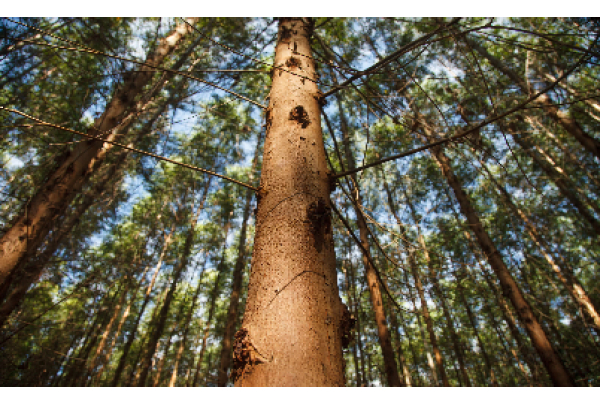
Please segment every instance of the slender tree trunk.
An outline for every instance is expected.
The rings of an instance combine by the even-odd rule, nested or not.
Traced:
[[[391,341],[391,336],[387,324],[386,312],[376,272],[365,253],[363,251],[363,264],[371,298],[371,302],[378,330],[378,337],[382,352],[388,386],[402,386],[398,371],[394,353]],[[370,252],[369,235],[368,226],[360,209],[362,201],[356,175],[352,175],[352,183],[351,192],[354,198],[354,210],[356,215],[361,244],[366,252]],[[356,164],[350,146],[350,142],[346,117],[341,102],[340,93],[335,94],[340,117],[344,150],[349,170],[356,169]],[[338,83],[337,82],[333,73],[334,83]]]
[[[154,286],[155,282],[163,263],[164,256],[171,242],[172,235],[174,231],[174,225],[168,234],[164,233],[164,241],[162,250],[153,275],[145,294],[144,301],[138,313],[138,315],[129,335],[128,339],[125,345],[112,381],[111,386],[115,387],[116,386],[125,367],[125,363],[132,345],[135,339],[138,328],[143,315],[151,296],[151,292]],[[138,362],[135,362],[132,368],[134,369]]]
[[[460,283],[460,280],[457,280],[458,292],[460,299],[465,307],[468,317],[476,337],[486,365],[491,381],[494,386],[498,386],[490,358],[486,350],[485,351],[485,346],[481,338],[475,317],[473,315],[470,307],[463,293],[463,289]]]
[[[436,277],[432,276],[431,280],[432,280],[434,292],[439,299],[448,327],[453,344],[455,352],[459,365],[461,375],[465,386],[471,387],[472,385],[465,367],[464,355],[462,349],[459,338],[454,327],[454,324],[443,293],[440,288],[439,283]]]
[[[542,238],[535,225],[529,218],[512,200],[511,196],[505,188],[497,181],[483,162],[481,162],[483,168],[486,172],[489,178],[494,184],[507,205],[514,214],[522,220],[529,235],[533,242],[537,245],[545,259],[558,278],[574,300],[591,318],[595,329],[600,333],[600,315],[582,285],[575,276],[570,268],[563,269],[554,259],[551,254],[551,249],[547,242]],[[561,258],[563,264],[567,264],[565,260]]]
[[[574,154],[572,150],[559,139],[552,131],[545,126],[536,118],[531,116],[525,115],[524,117],[528,124],[542,132],[554,141],[555,145],[561,150],[566,158],[574,165],[578,167],[586,174],[588,179],[593,182],[596,187],[600,189],[600,179],[592,173],[585,163]]]
[[[454,174],[448,159],[440,147],[433,147],[432,152],[436,162],[453,190],[463,212],[490,264],[500,281],[504,292],[511,300],[531,339],[534,346],[547,369],[555,386],[573,386],[573,382],[570,376],[549,340],[513,277],[506,266],[500,253],[483,227],[478,215],[475,211],[468,196],[463,189],[458,179]],[[429,132],[425,126],[425,133]]]
[[[27,255],[31,255],[36,251],[51,229],[54,219],[65,212],[74,195],[74,187],[81,187],[93,168],[95,161],[102,159],[104,142],[96,140],[89,140],[77,144],[73,151],[64,155],[55,171],[49,175],[46,182],[30,200],[14,224],[0,239],[0,285],[15,271]],[[104,112],[95,122],[93,127],[87,131],[91,135],[103,137],[108,140],[115,140],[120,137],[114,130],[134,107],[137,97],[149,82],[154,74],[154,69],[143,65],[139,71],[131,75],[115,93]],[[183,22],[177,28],[161,41],[156,51],[148,56],[146,63],[159,66],[191,29]],[[191,18],[187,21],[193,24],[197,19]]]
[[[309,40],[313,27],[313,19],[299,18],[281,18],[279,24],[279,31],[275,54],[275,66],[280,67],[274,70],[267,117],[267,128],[256,220],[256,230],[248,294],[244,319],[234,345],[240,349],[233,367],[236,386],[344,386],[341,320],[341,302],[338,292],[331,224],[329,179],[320,122],[320,94],[315,81],[316,73]]]
[[[230,214],[225,213],[226,216],[224,229],[224,237],[221,255],[217,269],[217,274],[210,297],[209,311],[203,334],[203,338],[196,371],[192,385],[194,388],[198,383],[199,375],[207,346],[207,342],[209,335],[212,322],[216,308],[216,301],[220,292],[220,282],[222,275],[223,277],[225,262],[225,256],[227,245],[227,238],[231,222]]]
[[[204,268],[205,264],[203,264],[202,270],[198,278],[199,282],[194,295],[191,302],[190,307],[185,320],[184,325],[184,330],[183,335],[178,348],[176,356],[172,374],[169,383],[169,387],[174,387],[177,379],[178,370],[180,361],[187,343],[187,339],[191,322],[192,316],[196,307],[197,300],[203,285],[201,282],[201,279],[204,272]]]
[[[221,355],[217,384],[221,387],[226,386],[228,379],[227,373],[231,363],[232,357],[232,346],[238,314],[239,300],[241,292],[243,277],[243,271],[245,266],[247,229],[247,225],[250,214],[251,203],[253,195],[251,189],[247,189],[244,208],[238,248],[238,254],[234,268],[232,279],[232,289],[224,334],[223,335]],[[261,142],[259,137],[255,151],[249,179],[252,184],[254,170],[257,166]]]
[[[93,375],[97,360],[101,355],[105,347],[107,341],[112,330],[112,326],[120,314],[122,306],[125,301],[131,282],[127,280],[128,276],[126,274],[124,284],[126,285],[122,294],[114,309],[113,313],[108,323],[105,328],[101,338],[100,342],[97,347],[95,352],[89,363],[88,370],[88,375],[92,376]]]
[[[165,361],[168,355],[172,342],[172,337],[174,337],[170,334],[166,344],[165,347],[163,354],[160,359],[157,369],[152,381],[153,381],[152,386],[153,387],[154,387],[158,386],[161,380],[162,371],[164,366]]]

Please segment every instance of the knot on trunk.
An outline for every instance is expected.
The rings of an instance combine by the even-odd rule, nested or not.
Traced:
[[[233,356],[233,367],[230,376],[231,381],[234,382],[240,378],[246,373],[250,373],[254,365],[270,361],[265,358],[259,353],[254,345],[250,341],[248,329],[242,328],[234,334]]]
[[[296,58],[292,56],[286,61],[285,66],[291,70],[293,70],[296,68],[300,68],[301,70],[301,63],[300,59]]]
[[[301,124],[302,128],[306,128],[311,122],[307,113],[303,106],[299,105],[292,109],[291,113],[290,111],[289,119],[292,120],[296,121]]]

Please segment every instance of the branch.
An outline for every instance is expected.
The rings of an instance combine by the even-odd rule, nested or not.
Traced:
[[[106,143],[126,149],[136,153],[148,156],[193,170],[221,178],[253,190],[258,191],[258,189],[242,182],[214,172],[170,159],[150,152],[145,151],[122,144],[116,142],[103,139],[97,136],[95,136],[82,132],[46,122],[28,115],[20,111],[0,106],[0,110],[5,110],[22,116],[37,122],[41,125],[50,127],[69,132],[83,136],[90,139]]]
[[[584,59],[588,56],[589,52],[586,52],[577,63],[574,64],[569,70],[564,72],[558,79],[548,86],[515,107],[503,113],[484,121],[472,128],[456,135],[444,138],[437,141],[412,150],[377,161],[352,170],[345,171],[337,174],[334,178],[338,178],[353,174],[386,162],[402,158],[431,148],[440,145],[463,138],[471,133],[480,129],[523,108],[537,98],[551,90],[561,81],[573,72],[578,67],[583,63]]]
[[[420,45],[439,32],[458,22],[461,18],[455,18],[447,24],[440,27],[431,33],[423,36],[420,38],[402,47],[385,58],[366,69],[357,73],[338,86],[323,94],[323,99],[335,93],[342,88],[346,87],[357,79],[368,74],[373,73],[386,64],[399,57],[405,53]]]
[[[347,222],[343,217],[333,202],[331,202],[331,207],[336,214],[340,219],[344,225],[348,232],[363,252],[366,257],[373,268],[377,276],[379,282],[383,287],[386,293],[390,299],[396,307],[404,312],[415,313],[415,312],[408,310],[399,305],[393,297],[389,291],[387,286],[382,279],[379,271],[371,257],[369,252],[363,246],[360,241],[355,235],[351,229],[350,225]]]

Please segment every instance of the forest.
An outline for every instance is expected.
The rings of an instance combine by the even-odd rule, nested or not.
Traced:
[[[282,18],[171,17],[167,18],[4,18],[0,20],[0,385],[6,387],[209,387],[213,386],[490,387],[600,387],[600,18]]]

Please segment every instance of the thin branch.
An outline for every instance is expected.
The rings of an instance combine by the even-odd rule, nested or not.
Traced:
[[[523,108],[525,106],[542,95],[553,89],[557,84],[570,74],[583,63],[584,59],[589,55],[586,53],[581,57],[579,61],[572,66],[569,70],[564,72],[557,80],[539,92],[529,98],[515,107],[503,113],[484,121],[472,128],[456,135],[440,139],[440,140],[406,152],[379,160],[370,164],[351,170],[339,173],[334,178],[338,178],[353,174],[386,162],[402,158],[431,148],[440,145],[463,138],[471,133],[480,129]]]
[[[97,136],[95,136],[47,122],[41,120],[28,115],[20,111],[0,106],[0,110],[5,110],[22,116],[37,122],[42,125],[50,127],[80,135],[90,139],[95,140],[117,146],[130,151],[151,157],[190,169],[210,175],[218,177],[256,191],[258,191],[258,189],[242,182],[214,172],[170,159],[150,152],[145,151],[122,144],[116,142],[103,139]]]
[[[458,22],[461,18],[455,18],[444,26],[441,26],[430,34],[425,35],[418,39],[402,47],[385,58],[366,69],[357,73],[349,78],[345,82],[323,94],[324,99],[325,98],[335,93],[342,88],[346,87],[357,79],[368,74],[374,73],[382,67],[418,46],[425,42],[430,38],[442,30],[445,29]]]

